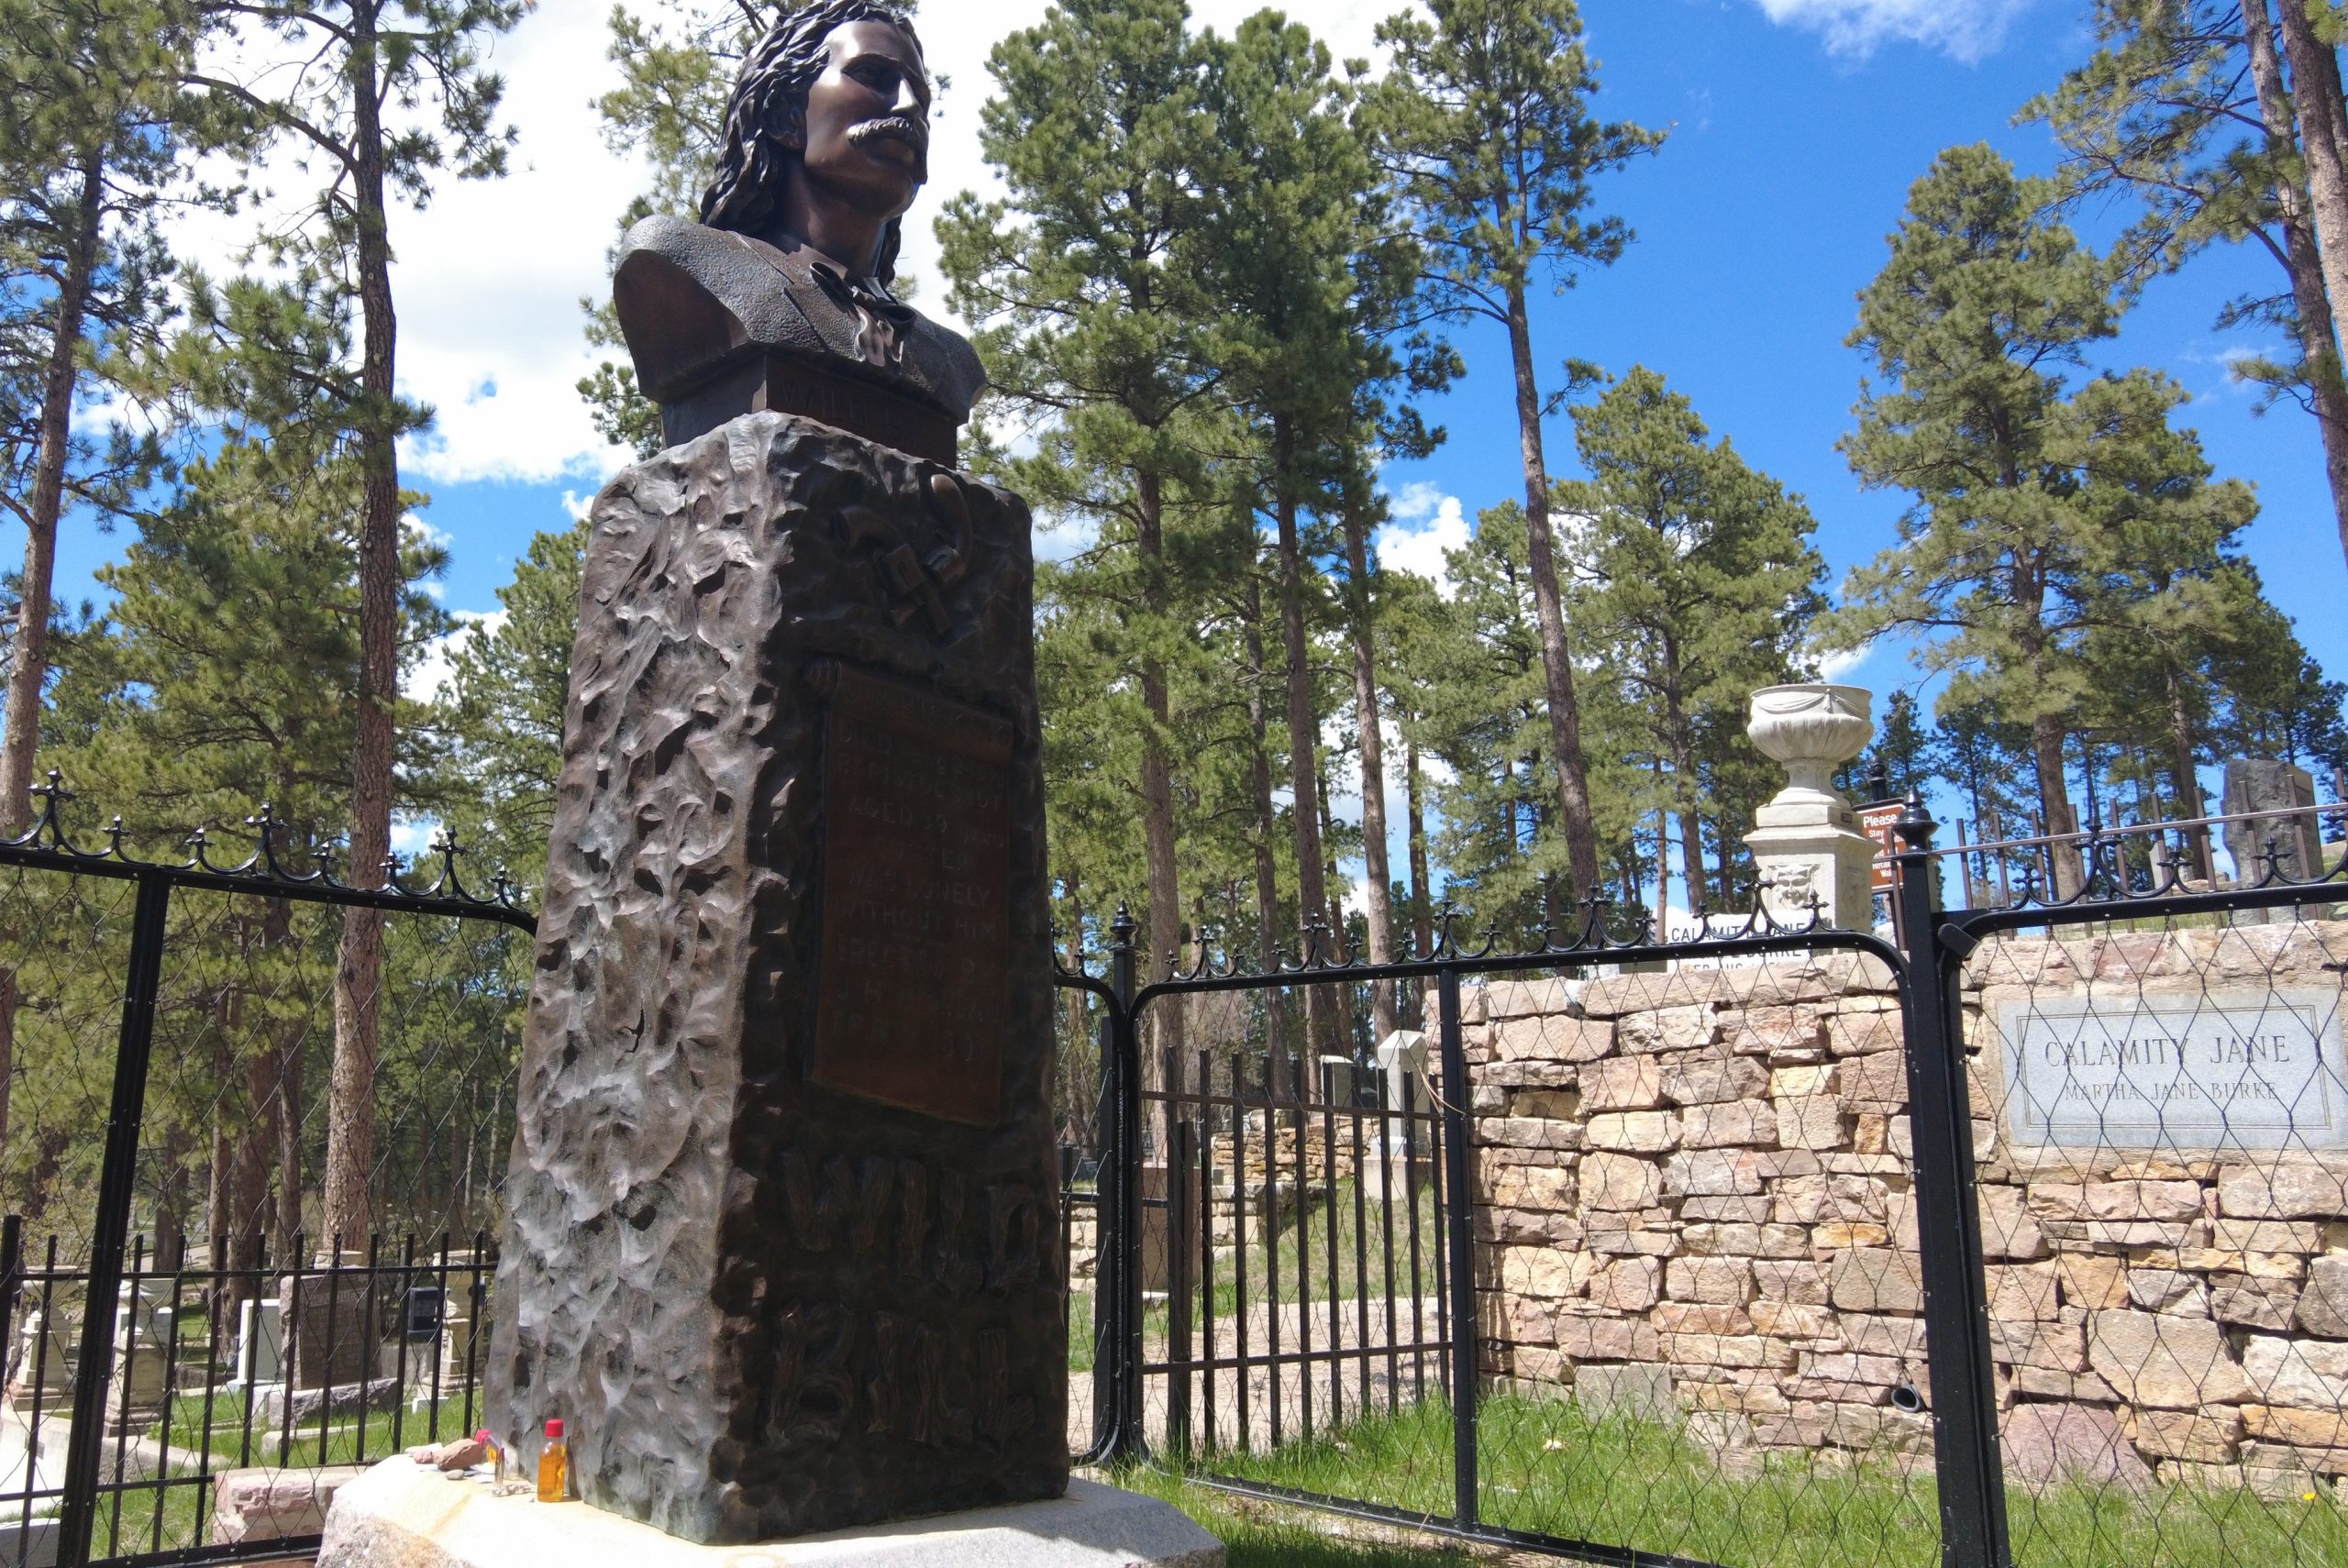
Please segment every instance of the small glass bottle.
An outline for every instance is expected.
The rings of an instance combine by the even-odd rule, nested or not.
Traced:
[[[541,1502],[555,1502],[564,1500],[567,1495],[568,1456],[562,1420],[559,1419],[550,1419],[546,1422],[544,1445],[539,1455],[537,1480],[537,1499]]]

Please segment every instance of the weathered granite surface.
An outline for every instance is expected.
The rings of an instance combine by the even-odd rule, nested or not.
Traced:
[[[1066,1486],[1066,1361],[1047,1077],[1054,1033],[1038,724],[1032,666],[1030,518],[1018,498],[811,420],[759,413],[623,472],[595,502],[522,1071],[487,1397],[491,1423],[527,1456],[547,1417],[565,1419],[578,1489],[587,1501],[697,1541],[742,1543],[949,1509],[1059,1496]],[[1007,762],[951,764],[904,734],[905,773],[878,779],[871,796],[900,810],[932,781],[957,809],[991,777],[1008,795],[1008,843],[973,847],[980,870],[859,885],[861,931],[898,931],[888,951],[826,952],[825,876],[826,818],[859,802],[824,798],[835,691],[875,692],[1008,738]],[[961,1121],[816,1082],[814,1041],[857,1039],[858,996],[880,996],[890,1027],[869,1032],[881,1080],[918,1066],[932,1042],[963,1074],[990,1050],[1001,1065],[997,1095],[953,1100]],[[996,922],[1006,961],[1000,980],[941,971],[934,955]],[[960,1035],[970,1017],[1000,1020],[983,1042]],[[953,845],[939,824],[916,824],[914,841]]]

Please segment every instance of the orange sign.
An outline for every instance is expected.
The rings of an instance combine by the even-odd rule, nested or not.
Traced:
[[[1887,858],[1899,850],[1895,828],[1904,812],[1904,803],[1896,801],[1858,808],[1860,831],[1878,845],[1878,856],[1872,868],[1872,889],[1878,892],[1889,892],[1899,886],[1899,868]]]

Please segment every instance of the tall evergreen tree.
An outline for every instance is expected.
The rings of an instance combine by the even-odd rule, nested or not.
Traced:
[[[1063,577],[1062,594],[1090,589],[1118,601],[1121,635],[1091,678],[1129,670],[1137,701],[1126,717],[1139,739],[1137,789],[1146,868],[1146,975],[1154,979],[1182,943],[1173,759],[1182,742],[1172,726],[1171,670],[1195,649],[1193,591],[1185,582],[1202,564],[1181,538],[1180,493],[1197,491],[1202,464],[1191,425],[1215,381],[1201,352],[1202,307],[1187,269],[1168,259],[1201,220],[1194,174],[1202,153],[1202,63],[1180,0],[1062,0],[1038,27],[1008,37],[989,59],[1000,90],[980,113],[980,147],[1006,182],[1005,201],[958,197],[937,224],[954,305],[981,330],[979,343],[1008,416],[1045,427],[1036,457],[1009,465],[1009,476],[1044,513],[1083,515],[1102,530],[1091,571]],[[1157,1043],[1180,1048],[1180,1011],[1168,1009]]]
[[[1495,322],[1508,334],[1522,457],[1529,562],[1541,635],[1550,736],[1571,875],[1580,896],[1596,890],[1599,854],[1576,691],[1573,653],[1562,606],[1541,421],[1555,406],[1545,399],[1534,355],[1528,302],[1536,276],[1567,288],[1581,269],[1612,263],[1631,237],[1618,218],[1589,216],[1590,180],[1659,145],[1660,136],[1631,124],[1594,119],[1587,103],[1598,85],[1574,0],[1429,0],[1425,15],[1403,14],[1381,25],[1378,38],[1392,50],[1393,67],[1372,96],[1372,119],[1408,225],[1425,248],[1429,303],[1443,313]]]
[[[437,173],[484,178],[503,172],[512,132],[496,122],[503,80],[482,65],[482,45],[518,22],[532,0],[250,0],[238,8],[284,51],[251,50],[191,79],[245,105],[271,134],[295,142],[308,166],[324,173],[309,226],[274,243],[313,289],[355,299],[360,330],[358,371],[339,411],[363,479],[363,523],[359,542],[360,688],[352,755],[349,867],[360,886],[377,883],[389,858],[398,660],[402,498],[396,445],[425,416],[396,395],[397,322],[391,279],[393,198],[425,201]],[[373,1162],[372,1088],[378,1049],[384,922],[378,911],[348,911],[336,982],[336,1032],[325,1207],[326,1230],[359,1245],[372,1229],[367,1180]],[[385,123],[391,105],[422,112],[404,127]]]
[[[1838,627],[1846,642],[1903,628],[1933,637],[1919,656],[1928,668],[1956,668],[1966,701],[1984,696],[2031,725],[2043,830],[2058,837],[2077,831],[2066,778],[2065,739],[2080,694],[2079,645],[2089,623],[2104,550],[2078,495],[2099,467],[2125,468],[2131,443],[2165,437],[2172,392],[2144,374],[2094,381],[2073,396],[2063,371],[2082,362],[2084,345],[2113,335],[2120,314],[2111,264],[2079,248],[2068,228],[2041,215],[2051,193],[2043,182],[2021,180],[1994,150],[1979,146],[1947,149],[1914,188],[1886,267],[1864,293],[1852,343],[1867,352],[1884,383],[1866,383],[1844,451],[1864,485],[1912,491],[1918,501],[1900,523],[1900,545],[1852,574]],[[2056,888],[2067,897],[2080,885],[2077,856],[2054,856]]]
[[[1202,157],[1201,185],[1208,199],[1207,221],[1194,256],[1213,322],[1211,356],[1227,381],[1230,398],[1257,430],[1262,464],[1261,505],[1272,521],[1279,564],[1280,651],[1285,668],[1290,817],[1302,921],[1328,924],[1327,858],[1318,819],[1321,707],[1311,631],[1324,588],[1316,562],[1324,551],[1305,515],[1314,507],[1332,511],[1356,434],[1357,390],[1390,373],[1384,346],[1357,330],[1360,296],[1390,266],[1370,149],[1352,120],[1328,50],[1303,28],[1266,11],[1246,20],[1230,39],[1206,39],[1210,157]],[[1314,1050],[1335,1049],[1336,1014],[1325,987],[1307,989],[1307,1022]]]
[[[1558,486],[1559,505],[1587,519],[1579,559],[1594,584],[1574,602],[1587,647],[1606,652],[1608,668],[1628,687],[1630,721],[1646,733],[1642,747],[1667,768],[1656,806],[1678,820],[1682,851],[1681,874],[1692,911],[1703,908],[1710,881],[1702,859],[1703,820],[1711,810],[1699,768],[1700,736],[1707,722],[1726,714],[1740,722],[1749,691],[1792,678],[1813,616],[1822,608],[1823,560],[1809,541],[1816,524],[1800,500],[1744,463],[1726,440],[1708,445],[1708,431],[1685,395],[1670,392],[1660,375],[1638,366],[1595,402],[1574,409],[1578,450],[1589,481]]]
[[[94,443],[73,426],[98,378],[118,375],[168,317],[168,260],[158,219],[173,200],[217,206],[228,197],[179,181],[197,156],[236,149],[242,120],[183,82],[224,7],[196,0],[8,0],[0,6],[0,166],[10,196],[0,216],[0,381],[24,406],[0,425],[0,497],[28,531],[0,753],[0,836],[18,836],[28,825],[43,690],[50,672],[47,643],[59,523],[70,503],[118,513],[161,459],[152,436]]]
[[[2123,189],[2141,201],[2143,212],[2122,242],[2132,275],[2178,269],[2213,243],[2250,243],[2267,252],[2285,274],[2281,293],[2233,302],[2220,319],[2221,327],[2259,320],[2283,330],[2295,351],[2289,362],[2244,361],[2236,370],[2276,392],[2301,396],[2315,417],[2343,554],[2348,552],[2348,393],[2309,188],[2309,168],[2300,139],[2300,98],[2287,79],[2268,0],[2097,0],[2095,14],[2102,48],[2056,90],[2026,105],[2024,115],[2047,121],[2065,149],[2058,193],[2066,205]]]

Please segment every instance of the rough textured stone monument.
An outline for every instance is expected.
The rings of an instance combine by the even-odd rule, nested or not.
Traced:
[[[489,1371],[491,1421],[528,1459],[548,1417],[563,1418],[582,1499],[696,1542],[746,1542],[1062,1495],[1068,1485],[1064,1310],[1048,1066],[1055,1038],[1027,512],[1020,499],[954,471],[955,437],[981,380],[969,346],[889,296],[898,223],[926,173],[928,85],[913,30],[873,0],[829,0],[780,17],[746,63],[701,225],[653,218],[627,237],[615,285],[623,331],[676,445],[618,477],[594,503],[523,1068]]]

